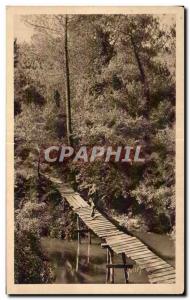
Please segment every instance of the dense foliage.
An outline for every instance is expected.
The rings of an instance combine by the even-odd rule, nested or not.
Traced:
[[[147,15],[108,15],[76,16],[68,17],[68,46],[70,77],[72,138],[74,147],[81,145],[124,145],[142,145],[145,163],[135,163],[129,164],[96,162],[88,164],[81,163],[75,164],[71,162],[65,165],[58,164],[52,165],[40,164],[40,173],[54,171],[80,191],[84,198],[92,197],[100,207],[109,213],[128,215],[132,219],[136,218],[147,230],[171,233],[175,226],[175,26],[170,27],[163,24],[158,17]],[[29,43],[14,42],[15,92],[15,189],[16,281],[38,282],[49,282],[53,279],[52,271],[38,245],[40,236],[44,234],[61,238],[66,237],[70,231],[68,216],[63,219],[64,211],[58,193],[51,184],[47,184],[39,173],[39,151],[44,145],[67,144],[66,104],[65,47],[64,43],[65,25],[63,15],[49,16],[25,16],[23,22],[28,26],[32,26],[35,33]],[[27,267],[20,265],[21,256],[25,258]]]

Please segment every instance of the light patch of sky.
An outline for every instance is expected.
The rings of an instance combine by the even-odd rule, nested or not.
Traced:
[[[163,14],[164,15],[159,15],[160,21],[163,25],[170,26],[174,25],[176,21],[176,19],[175,15]]]
[[[23,21],[21,16],[19,15],[15,15],[14,18],[14,37],[17,38],[18,42],[30,42],[31,40],[31,38],[34,33],[34,29],[28,25],[26,25]],[[175,24],[175,15],[165,14],[161,15],[155,15],[160,18],[160,22],[164,27],[168,27],[174,24]]]
[[[30,42],[31,40],[32,35],[34,34],[34,30],[31,26],[27,25],[23,22],[22,17],[19,15],[15,15],[14,18],[14,37],[17,38],[18,42]]]

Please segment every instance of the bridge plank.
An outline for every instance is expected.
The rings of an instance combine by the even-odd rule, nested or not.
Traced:
[[[141,268],[146,269],[150,267],[155,267],[155,268],[163,266],[164,267],[166,267],[166,264],[164,262],[152,263],[148,263],[148,262],[145,264],[141,264],[143,265],[139,264],[139,265]]]
[[[109,226],[107,225],[114,227],[115,229],[115,226],[114,226],[108,222],[107,222],[103,220],[90,220],[85,218],[85,221],[86,219],[89,224],[94,224],[95,226],[98,225],[104,225]]]
[[[120,241],[110,243],[110,245],[116,246],[116,247],[121,245],[125,245],[129,248],[132,248],[136,246],[136,247],[140,246],[144,246],[143,244],[137,241],[138,242],[134,241],[134,242],[129,240],[129,242],[126,238],[126,240],[123,240],[119,242]]]
[[[107,236],[108,237],[116,237],[116,236],[121,234],[122,233],[116,231],[110,234],[108,233],[101,234],[100,237],[104,238],[105,240]]]
[[[164,281],[168,279],[175,279],[175,272],[174,274],[164,275],[163,275],[159,277],[152,278],[150,279],[152,283],[159,281]]]
[[[109,235],[115,236],[113,235],[118,234],[114,231],[107,232],[107,231],[102,232],[104,231],[100,232],[96,231],[99,236],[103,238],[104,238]]]
[[[83,207],[88,206],[88,203],[78,194],[74,194],[74,198],[79,202],[84,204],[85,206]]]
[[[133,257],[133,259],[136,261],[138,259],[150,258],[148,259],[155,257],[155,255],[151,252],[148,253],[143,255],[144,256],[137,254],[138,255],[134,254]]]
[[[173,267],[168,264],[165,264],[167,265],[156,267],[148,267],[146,268],[147,272],[153,273],[155,271],[162,270],[167,268],[169,270],[173,270]]]
[[[175,278],[171,279],[165,279],[152,282],[150,280],[150,283],[157,284],[169,284],[167,283],[174,284],[175,282]]]
[[[138,248],[140,247],[136,248],[128,249],[125,245],[125,247],[120,246],[122,247],[116,247],[118,248],[114,247],[112,248],[115,250],[125,252],[126,254],[130,252],[131,254],[132,252],[130,251],[133,251],[133,253],[141,251],[142,253],[142,251],[146,251],[147,249],[148,248],[141,246],[143,247]]]
[[[149,277],[150,279],[160,277],[165,275],[169,275],[174,274],[175,276],[175,270],[174,269],[170,271],[165,270],[167,271],[163,271],[158,273],[154,273],[151,275],[149,275]]]
[[[142,265],[148,263],[146,262],[151,262],[149,263],[154,262],[159,262],[163,260],[161,260],[157,257],[156,256],[150,259],[149,258],[147,259],[137,259],[135,260],[137,263]]]
[[[101,233],[102,232],[108,231],[106,232],[110,231],[114,231],[115,229],[114,228],[110,228],[108,225],[108,227],[104,226],[106,227],[101,226],[103,227],[97,226],[93,226],[89,224],[89,226],[90,226]]]
[[[77,212],[78,214],[85,218],[85,217],[90,220],[92,220],[91,214],[92,210],[88,210],[90,211],[82,212],[81,211]],[[102,219],[103,221],[103,219],[100,213],[95,213],[95,217],[94,215],[93,220],[96,220],[98,217]]]
[[[126,242],[124,241],[128,242],[139,241],[137,240],[136,239],[136,238],[129,236],[126,235],[126,236],[123,237],[123,235],[120,239],[119,237],[115,239],[110,239],[107,241],[111,244],[118,243]]]
[[[101,234],[102,233],[111,233],[115,232],[115,229],[101,229],[101,230],[94,227],[95,230]]]
[[[148,276],[153,276],[161,272],[167,272],[174,271],[175,273],[175,269],[173,267],[169,265],[170,266],[167,266],[161,269],[157,269],[150,271],[146,271],[148,272]]]
[[[146,246],[142,244],[138,244],[131,242],[124,241],[119,244],[118,243],[116,244],[111,244],[110,242],[110,245],[116,248],[122,247],[123,248],[125,247],[127,249],[133,251],[134,248],[142,248],[142,247],[147,249],[147,246]]]

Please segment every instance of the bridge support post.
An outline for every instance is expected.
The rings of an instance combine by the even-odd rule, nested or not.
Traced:
[[[113,283],[114,283],[114,267],[110,269],[110,282]],[[114,260],[114,254],[112,250],[110,249],[109,248],[110,258],[110,264],[112,264],[113,266]]]
[[[110,248],[108,244],[104,243],[102,243],[101,246],[106,249],[107,253],[107,257],[106,272],[106,283],[114,283],[114,269],[117,268],[121,269],[122,268],[124,270],[125,282],[128,283],[128,277],[129,279],[128,270],[133,268],[133,263],[127,260],[126,254],[124,253],[121,254],[123,263],[122,264],[114,263],[114,251]]]
[[[91,246],[91,233],[89,229],[88,234],[88,241]]]
[[[89,229],[88,234],[88,248],[87,261],[88,265],[90,261],[90,252],[91,238],[91,233]]]
[[[128,267],[125,265],[127,265],[126,254],[124,253],[122,253],[122,258],[124,266],[125,264],[124,271],[125,282],[128,283]]]
[[[114,267],[107,267],[106,272],[106,283],[114,283]],[[114,255],[113,251],[108,247],[107,248],[107,265],[113,265],[113,261]]]
[[[79,241],[77,247],[76,261],[76,272],[78,272],[79,266],[79,262],[80,250],[80,246]]]
[[[77,217],[77,234],[78,240],[77,247],[76,262],[76,272],[78,272],[79,266],[79,262],[80,248],[81,239],[80,238],[80,220],[78,215]]]
[[[106,283],[108,283],[110,279],[110,268],[107,268],[106,271]],[[108,247],[107,248],[106,252],[107,250],[107,264],[110,264],[110,255]]]
[[[78,236],[77,234],[78,238],[78,243],[80,244],[81,243],[80,230],[80,219],[78,215],[77,216],[77,228]]]

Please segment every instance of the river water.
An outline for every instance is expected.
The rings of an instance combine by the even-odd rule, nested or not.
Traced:
[[[55,283],[92,283],[106,283],[106,250],[101,248],[101,241],[97,238],[93,237],[91,246],[88,245],[88,240],[84,238],[81,242],[79,249],[78,246],[78,242],[74,240],[69,241],[50,238],[42,238],[41,242],[43,249],[54,266],[56,276]],[[155,247],[159,249],[159,254],[174,266],[174,243],[166,236],[145,233],[141,235],[141,240],[151,240],[151,248]],[[129,270],[129,283],[148,283],[148,279],[145,271],[141,271],[137,265],[134,265],[133,269]],[[115,283],[125,283],[124,273],[123,269],[115,269]],[[118,255],[114,255],[114,263],[122,263],[122,258]],[[160,245],[164,245],[160,251]]]

